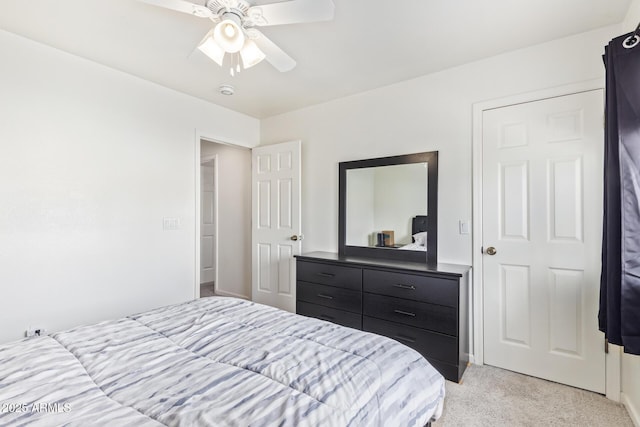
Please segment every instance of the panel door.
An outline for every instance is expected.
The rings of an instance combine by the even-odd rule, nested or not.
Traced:
[[[216,266],[215,259],[216,240],[215,207],[215,174],[214,169],[216,163],[212,160],[201,164],[201,258],[201,268],[200,283],[210,283],[215,281]]]
[[[252,300],[261,303],[284,309],[295,313],[296,290],[295,281],[295,260],[292,256],[300,254],[301,246],[301,219],[300,176],[301,171],[300,148],[300,141],[296,141],[254,148],[252,155],[252,264],[253,268],[252,281]]]
[[[483,197],[484,345],[485,363],[601,393],[605,392],[605,362],[603,334],[598,331],[597,318],[598,307],[603,186],[603,91],[597,90],[485,111],[483,115]],[[495,247],[495,255],[489,255],[488,247]]]

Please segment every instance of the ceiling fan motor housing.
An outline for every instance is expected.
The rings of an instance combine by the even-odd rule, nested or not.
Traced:
[[[241,19],[247,16],[248,11],[251,6],[249,3],[243,0],[208,0],[206,3],[206,7],[214,13],[214,14],[219,16],[224,20],[223,15],[226,13],[234,13],[240,17]]]

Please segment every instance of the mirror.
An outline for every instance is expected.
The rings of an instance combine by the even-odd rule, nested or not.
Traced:
[[[426,250],[426,246],[413,244],[412,219],[416,216],[427,216],[428,208],[427,193],[428,163],[407,164],[373,167],[347,170],[346,217],[346,244],[352,246],[387,247],[420,250]]]
[[[362,160],[340,163],[339,249],[340,255],[349,255],[422,262],[433,264],[437,263],[437,152],[427,152],[407,155]]]

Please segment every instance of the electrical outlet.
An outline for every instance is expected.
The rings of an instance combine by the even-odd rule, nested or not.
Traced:
[[[26,338],[27,337],[42,336],[47,335],[47,330],[41,327],[35,327],[32,326],[28,327],[25,333]]]
[[[164,217],[163,220],[163,230],[178,230],[180,226],[180,222],[179,218],[174,218]]]

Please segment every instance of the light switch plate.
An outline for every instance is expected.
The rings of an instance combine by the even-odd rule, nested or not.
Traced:
[[[459,220],[459,233],[463,235],[467,235],[470,234],[470,221],[468,220]]]

